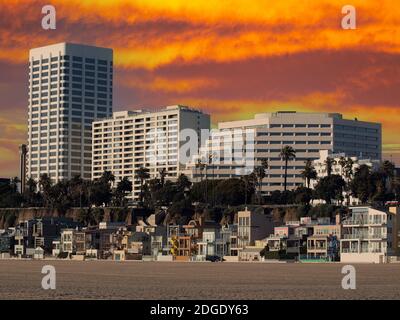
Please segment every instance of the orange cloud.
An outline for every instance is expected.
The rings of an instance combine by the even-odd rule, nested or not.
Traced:
[[[159,92],[186,93],[199,89],[206,87],[216,87],[218,82],[208,79],[169,79],[161,77],[156,77],[148,81],[144,81],[139,79],[135,79],[124,81],[124,86],[126,86],[143,89],[144,90],[155,91]]]
[[[256,0],[249,2],[241,0],[188,0],[54,0],[50,2],[57,8],[57,30],[45,31],[41,29],[41,7],[49,2],[42,0],[0,0],[0,64],[3,72],[0,76],[0,175],[8,175],[16,170],[18,144],[26,140],[26,70],[22,71],[22,65],[27,64],[29,48],[65,41],[79,42],[114,48],[116,86],[115,99],[118,105],[132,106],[148,105],[149,100],[159,106],[172,102],[198,106],[212,114],[214,124],[218,121],[250,118],[257,112],[285,110],[341,112],[347,117],[357,117],[364,120],[382,122],[384,131],[384,152],[399,155],[398,132],[399,115],[398,92],[399,66],[396,62],[400,54],[400,2],[396,0],[351,0],[357,11],[357,30],[342,30],[340,25],[343,0],[313,0],[309,1],[287,0],[276,1]],[[10,79],[17,68],[21,74]],[[360,53],[367,57],[362,60]]]
[[[336,99],[330,100],[333,98],[342,95],[342,92],[329,94],[317,93],[304,97],[294,97],[290,99],[282,101],[277,100],[265,102],[259,101],[239,101],[235,100],[229,101],[225,100],[193,99],[189,98],[185,100],[191,105],[199,106],[201,108],[212,111],[212,121],[215,125],[221,121],[226,121],[252,118],[255,113],[286,111],[311,112],[338,112],[343,114],[344,118],[353,119],[357,117],[360,121],[369,121],[382,123],[383,127],[383,134],[385,141],[385,147],[398,145],[399,122],[398,109],[387,106],[378,106],[366,108],[365,106],[357,105],[351,105],[345,106],[335,103]],[[326,107],[332,105],[332,109]],[[316,96],[316,99],[311,98]]]
[[[342,0],[316,0],[305,3],[296,0],[275,1],[255,0],[250,4],[239,0],[221,1],[146,0],[128,1],[124,0],[102,1],[87,0],[53,1],[58,13],[58,30],[45,34],[40,28],[40,9],[44,1],[7,1],[3,0],[1,18],[7,26],[0,36],[0,43],[4,52],[2,56],[12,56],[15,61],[25,61],[27,37],[36,34],[27,42],[33,45],[42,45],[50,42],[61,41],[66,34],[72,39],[83,36],[80,32],[84,30],[95,44],[107,46],[112,43],[115,50],[116,64],[127,67],[142,67],[151,69],[180,59],[184,62],[207,61],[235,61],[249,58],[288,54],[323,49],[339,50],[353,48],[387,52],[400,52],[400,38],[398,28],[400,21],[400,3],[396,1],[375,1],[355,0],[351,3],[358,9],[358,30],[346,31],[340,28]],[[186,23],[165,37],[163,30],[152,31],[163,21]],[[144,26],[140,30],[134,29],[139,25]]]
[[[0,118],[0,177],[6,177],[15,176],[18,169],[19,158],[18,155],[18,145],[26,143],[27,131],[27,126],[20,112],[11,112],[2,109],[2,112]]]

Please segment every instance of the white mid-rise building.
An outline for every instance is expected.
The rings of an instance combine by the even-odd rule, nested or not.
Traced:
[[[357,170],[360,166],[365,165],[369,167],[372,171],[376,171],[380,168],[381,164],[381,160],[376,159],[364,158],[356,157],[358,156],[349,157],[344,153],[333,153],[329,150],[320,150],[320,157],[312,162],[312,163],[317,174],[317,179],[312,179],[310,182],[310,188],[314,189],[317,184],[319,179],[326,177],[328,175],[327,164],[327,159],[330,158],[331,162],[331,174],[337,175],[341,176],[346,183],[350,182]],[[345,190],[343,193],[344,200],[348,198],[349,203],[352,205],[356,205],[360,204],[360,200],[352,196],[350,191]],[[319,200],[314,200],[314,204],[320,202]]]
[[[142,167],[149,168],[150,178],[159,178],[159,171],[165,168],[167,175],[166,179],[172,180],[176,179],[185,167],[185,162],[180,151],[181,146],[186,143],[185,139],[180,139],[180,135],[185,129],[189,129],[193,134],[192,139],[196,139],[195,145],[200,146],[201,130],[209,131],[210,125],[210,117],[200,111],[183,106],[176,105],[167,107],[158,111],[146,111],[140,110],[115,112],[112,117],[94,122],[93,127],[93,156],[92,179],[98,179],[104,171],[110,171],[116,176],[116,183],[126,177],[133,182],[133,192],[130,198],[137,199],[140,194],[140,181],[135,178],[135,171]],[[198,153],[198,146],[193,152]]]
[[[29,100],[27,178],[31,177],[38,181],[41,174],[47,173],[54,182],[71,178],[78,175],[86,179],[91,179],[92,137],[92,123],[94,119],[107,117],[112,114],[113,89],[113,53],[112,49],[68,43],[61,43],[29,50]]]
[[[352,164],[351,169],[351,173],[355,173],[357,169],[362,165],[366,165],[373,171],[378,170],[381,164],[381,161],[377,159],[365,158],[354,156],[349,157],[346,153],[333,153],[328,150],[321,150],[319,158],[313,161],[313,165],[317,173],[317,178],[322,178],[328,176],[326,161],[329,157],[332,161],[332,170],[331,174],[339,175],[346,179],[346,170],[347,168],[341,164],[341,160],[349,160],[350,158]],[[312,184],[315,181],[311,181]]]
[[[264,159],[268,160],[269,166],[266,177],[263,181],[262,190],[264,194],[284,189],[284,173],[285,165],[280,156],[281,151],[284,146],[291,146],[296,152],[296,158],[288,162],[287,190],[293,189],[305,183],[301,173],[304,168],[306,160],[315,160],[320,158],[320,150],[327,150],[334,153],[344,153],[348,156],[360,156],[377,160],[381,159],[382,154],[381,147],[382,139],[381,124],[354,120],[343,119],[342,114],[332,113],[315,113],[277,112],[258,114],[253,119],[218,123],[218,129],[212,132],[204,148],[202,148],[199,157],[203,163],[207,163],[207,171],[201,170],[196,165],[198,159],[194,159],[188,166],[187,174],[195,181],[202,180],[206,174],[209,179],[222,179],[238,177],[244,174],[248,174]],[[208,155],[212,155],[211,161]]]

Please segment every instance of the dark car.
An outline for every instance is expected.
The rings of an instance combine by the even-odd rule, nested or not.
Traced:
[[[206,261],[217,262],[221,262],[224,260],[220,257],[215,255],[210,255],[206,256]]]

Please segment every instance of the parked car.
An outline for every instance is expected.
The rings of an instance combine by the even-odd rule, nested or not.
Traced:
[[[217,262],[221,262],[224,260],[220,257],[215,255],[210,255],[206,256],[206,261]]]

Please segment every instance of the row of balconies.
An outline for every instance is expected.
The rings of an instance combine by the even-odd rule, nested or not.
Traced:
[[[371,234],[365,233],[362,234],[344,234],[342,235],[342,239],[348,240],[349,239],[371,240],[376,239],[385,239],[387,238],[387,234],[385,233]]]
[[[386,253],[386,251],[384,248],[378,249],[370,249],[364,248],[360,249],[360,251],[359,252],[357,248],[341,248],[340,252],[343,253]]]
[[[379,225],[386,226],[387,222],[383,220],[379,219],[380,220],[370,219],[365,219],[349,218],[351,219],[347,219],[341,224],[345,227],[348,226],[367,225]]]
[[[139,129],[158,128],[167,129],[167,127],[173,127],[177,126],[177,122],[167,124],[165,123],[160,123],[154,120],[153,121],[144,123],[142,122],[134,124],[128,125],[130,124],[125,123],[125,127],[121,126],[122,125],[116,126],[112,124],[96,122],[94,127],[95,127],[96,132],[102,132],[119,131],[130,130]],[[102,121],[109,119],[110,118],[106,118]],[[103,126],[101,125],[104,124]]]
[[[151,127],[155,127],[159,126],[160,128],[171,127],[176,127],[178,123],[177,124],[177,120],[174,120],[174,121],[167,124],[161,124],[154,122],[147,122],[145,126],[145,124],[125,125],[125,127],[121,126],[116,127],[111,126],[107,126],[101,127],[96,124],[95,129],[96,127],[95,132],[106,132],[117,131],[134,130],[143,129]]]

